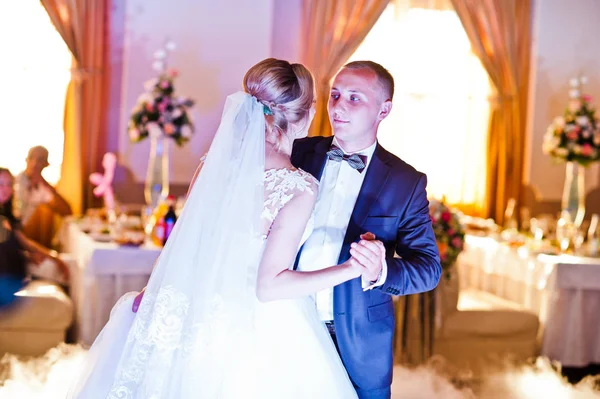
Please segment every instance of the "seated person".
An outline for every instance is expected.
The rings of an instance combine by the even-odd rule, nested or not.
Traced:
[[[14,293],[24,285],[27,277],[49,279],[65,285],[68,280],[69,272],[67,265],[57,257],[57,253],[42,246],[27,238],[21,230],[20,222],[15,216],[12,205],[14,192],[13,188],[14,178],[8,169],[0,168],[0,306],[7,305],[13,298]]]
[[[48,166],[48,150],[40,145],[30,148],[26,161],[26,170],[16,176],[14,206],[15,213],[21,221],[23,230],[30,239],[49,246],[54,235],[54,215],[66,216],[72,214],[71,208],[67,201],[42,177],[42,170]]]

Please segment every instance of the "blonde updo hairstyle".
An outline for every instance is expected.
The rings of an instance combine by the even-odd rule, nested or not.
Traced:
[[[314,82],[311,74],[306,67],[300,64],[291,64],[286,61],[272,58],[268,58],[253,66],[246,74],[243,81],[244,90],[254,97],[271,111],[272,115],[265,113],[266,127],[266,140],[274,145],[277,150],[287,152],[291,151],[291,146],[298,133],[306,129],[309,122],[310,111],[314,101]]]

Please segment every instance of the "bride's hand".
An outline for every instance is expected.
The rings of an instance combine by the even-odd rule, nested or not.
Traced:
[[[342,264],[349,270],[349,271],[351,275],[351,279],[357,278],[361,276],[362,274],[366,272],[366,269],[353,257],[352,257]]]
[[[143,298],[143,297],[146,287],[144,287],[141,291],[134,299],[132,307],[132,311],[135,313],[137,313],[140,304]]]

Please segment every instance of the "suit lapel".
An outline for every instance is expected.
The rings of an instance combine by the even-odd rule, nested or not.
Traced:
[[[378,197],[388,177],[390,171],[390,167],[387,163],[384,151],[378,143],[369,166],[355,205],[351,218],[351,222],[360,226],[365,221],[371,206]]]
[[[348,257],[349,245],[358,237],[361,232],[361,226],[367,218],[370,208],[379,196],[389,175],[391,169],[388,163],[385,150],[377,143],[371,162],[368,167],[364,181],[356,201],[346,233],[342,249],[339,260],[344,262]]]

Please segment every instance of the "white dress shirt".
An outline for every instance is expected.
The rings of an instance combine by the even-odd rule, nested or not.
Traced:
[[[35,211],[40,205],[48,203],[52,201],[54,197],[53,193],[47,188],[43,186],[31,187],[29,177],[23,172],[15,176],[15,187],[14,200],[16,217],[19,217],[22,223],[26,224]]]
[[[304,244],[300,257],[297,270],[302,271],[310,271],[319,270],[337,264],[346,232],[356,201],[364,180],[376,146],[376,141],[371,146],[355,153],[367,156],[366,166],[362,173],[352,167],[345,161],[340,162],[327,159],[320,182],[319,191],[314,213],[314,229],[312,233]],[[315,297],[320,317],[323,321],[333,320],[333,287],[316,293]],[[363,289],[371,289],[384,283],[387,275],[387,267],[384,261],[381,277],[374,284],[364,279],[362,280]],[[334,137],[333,144],[347,153]]]

